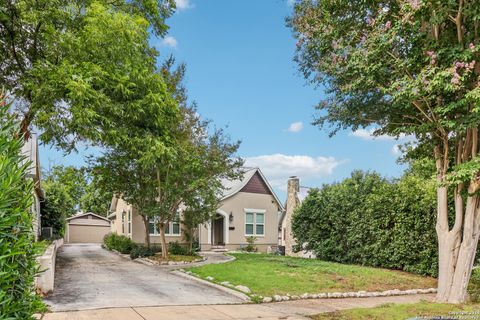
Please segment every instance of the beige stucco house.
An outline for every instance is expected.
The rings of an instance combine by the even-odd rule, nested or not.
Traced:
[[[247,245],[247,237],[253,236],[257,239],[255,243],[259,251],[265,252],[278,246],[278,218],[283,210],[283,206],[259,168],[247,168],[245,172],[243,178],[238,180],[222,180],[225,190],[219,207],[212,215],[212,220],[198,227],[198,235],[201,251],[216,249],[235,250]],[[133,206],[118,198],[113,197],[110,218],[112,232],[129,236],[134,242],[143,243],[145,238],[145,230],[142,219]],[[166,227],[166,238],[167,242],[177,241],[181,243],[185,241],[182,230],[181,222],[181,210],[178,217]],[[160,243],[160,237],[153,223],[150,223],[149,230],[151,243]]]

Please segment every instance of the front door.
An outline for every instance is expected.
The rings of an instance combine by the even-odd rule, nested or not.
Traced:
[[[212,221],[212,227],[213,225],[212,232],[212,244],[215,246],[222,246],[225,244],[224,241],[224,217],[217,213]]]

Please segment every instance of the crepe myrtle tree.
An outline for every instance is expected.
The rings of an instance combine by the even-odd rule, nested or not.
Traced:
[[[220,179],[234,179],[241,176],[240,168],[244,161],[235,155],[240,142],[231,142],[229,136],[221,129],[215,129],[209,134],[209,121],[202,120],[195,107],[182,108],[183,116],[172,138],[168,150],[162,147],[156,148],[153,142],[150,149],[145,153],[142,161],[152,169],[151,179],[156,182],[156,192],[154,205],[150,207],[149,217],[154,220],[160,233],[162,255],[163,259],[168,259],[168,250],[165,235],[165,226],[175,218],[182,204],[200,208],[197,201],[201,201],[203,206],[213,198],[219,199],[224,188]]]
[[[135,119],[143,113],[137,109],[153,99],[162,102],[166,97],[166,89],[161,78],[155,75],[158,52],[148,44],[150,35],[164,36],[168,28],[164,21],[172,14],[175,7],[174,0],[5,0],[0,3],[0,38],[2,42],[0,49],[0,86],[16,99],[14,106],[21,118],[21,131],[28,140],[30,125],[35,125],[42,133],[42,140],[67,150],[74,149],[77,141],[84,140],[100,144],[117,142],[119,122],[125,127],[128,123],[123,119]]]
[[[461,303],[466,301],[466,291],[471,273],[480,232],[480,162],[479,153],[480,93],[479,78],[480,70],[480,0],[458,0],[436,1],[431,0],[353,1],[302,0],[296,3],[292,16],[287,19],[297,41],[297,53],[295,59],[306,79],[317,85],[323,85],[327,95],[317,106],[316,126],[331,128],[331,135],[340,129],[372,126],[376,128],[375,134],[399,135],[415,135],[418,150],[411,153],[412,157],[424,150],[436,162],[437,190],[437,211],[436,228],[439,250],[439,268],[437,300],[442,302]],[[449,224],[448,196],[454,198],[453,222]]]

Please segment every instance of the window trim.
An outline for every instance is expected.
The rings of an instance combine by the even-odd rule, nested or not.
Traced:
[[[130,209],[132,208],[128,209],[127,216],[127,227],[128,233],[126,234],[131,235],[132,233],[132,209]]]
[[[244,220],[244,236],[247,237],[251,237],[251,236],[255,237],[264,238],[265,237],[266,215],[266,210],[264,209],[250,209],[245,208],[244,211],[245,211]],[[257,234],[256,231],[257,222],[256,221],[256,215],[258,214],[263,214],[263,224],[257,224],[259,225],[263,225],[263,234]],[[252,224],[253,226],[253,234],[247,234],[247,220],[246,218],[249,213],[253,214],[253,223],[248,223],[249,225]]]
[[[179,228],[179,232],[177,235],[176,233],[172,233],[173,231],[173,226],[174,222],[172,221],[171,221],[168,223],[169,233],[166,233],[165,231],[165,236],[174,237],[179,237],[182,235],[180,219],[178,222]],[[160,236],[160,234],[155,225],[156,222],[154,218],[153,222],[149,220],[149,224],[152,223],[154,224],[154,233],[150,233],[150,227],[148,232],[150,236]]]

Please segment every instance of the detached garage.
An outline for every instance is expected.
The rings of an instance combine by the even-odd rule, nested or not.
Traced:
[[[67,225],[65,235],[65,241],[69,243],[99,243],[103,242],[103,238],[106,234],[110,232],[110,221],[106,218],[89,212],[87,213],[82,213],[74,216],[67,219]]]

